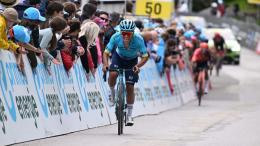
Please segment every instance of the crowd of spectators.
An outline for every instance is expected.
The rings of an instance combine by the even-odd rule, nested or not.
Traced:
[[[15,54],[19,70],[24,73],[24,67],[22,55],[27,55],[33,72],[38,64],[38,59],[43,62],[50,76],[52,73],[50,66],[52,64],[62,64],[68,73],[79,58],[85,71],[87,80],[91,75],[94,76],[97,68],[102,64],[102,54],[112,35],[117,32],[120,31],[118,25],[122,19],[131,19],[135,21],[137,28],[135,33],[140,33],[143,38],[151,59],[157,64],[159,75],[167,74],[166,75],[171,93],[173,94],[174,88],[171,82],[170,75],[172,68],[182,70],[187,66],[189,57],[185,58],[186,54],[192,53],[198,46],[198,40],[203,41],[200,30],[191,24],[182,24],[173,20],[167,27],[162,19],[140,19],[132,13],[133,5],[130,1],[127,4],[125,13],[115,12],[110,13],[98,9],[98,4],[95,0],[91,0],[80,9],[81,0],[68,0],[62,3],[54,0],[26,0],[21,3],[17,0],[10,4],[8,0],[0,0],[2,11],[0,15],[0,48],[11,51]]]

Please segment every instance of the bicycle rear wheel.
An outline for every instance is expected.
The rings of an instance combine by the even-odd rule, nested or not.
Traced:
[[[217,58],[216,67],[216,75],[219,76],[220,69],[222,68],[222,58],[220,57]]]
[[[119,135],[123,134],[123,130],[124,118],[125,115],[124,110],[124,87],[122,83],[119,83],[118,86],[118,90],[117,94],[118,92],[117,108],[117,112],[118,128],[118,135]]]

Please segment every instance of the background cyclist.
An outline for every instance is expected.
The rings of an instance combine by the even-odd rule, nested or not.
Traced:
[[[205,86],[205,93],[208,93],[209,78],[208,74],[208,70],[211,59],[211,55],[209,50],[208,49],[208,44],[203,42],[204,43],[200,43],[200,48],[196,49],[192,57],[192,63],[194,70],[193,68],[194,76],[194,80],[197,93],[199,89],[198,86],[197,81],[198,83],[198,76],[200,71],[203,70],[205,71],[205,81],[206,79]]]

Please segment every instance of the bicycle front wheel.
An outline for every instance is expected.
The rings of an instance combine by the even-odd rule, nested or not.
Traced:
[[[117,108],[118,125],[118,135],[124,134],[123,133],[123,126],[125,113],[124,112],[124,87],[122,83],[119,83],[118,86],[118,90],[117,94],[118,92]]]

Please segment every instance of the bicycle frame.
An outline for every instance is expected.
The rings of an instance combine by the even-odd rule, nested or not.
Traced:
[[[124,134],[123,133],[123,123],[126,122],[126,114],[125,109],[126,98],[125,93],[126,89],[124,81],[124,70],[119,69],[118,72],[118,76],[119,80],[118,78],[117,88],[116,103],[115,109],[118,122],[118,135]]]
[[[124,79],[125,72],[131,70],[129,69],[109,69],[109,71],[114,71],[118,73],[118,78],[116,94],[116,98],[115,100],[116,104],[115,108],[115,112],[118,122],[118,135],[124,134],[123,133],[123,124],[124,122],[126,126],[126,113],[125,108],[126,110],[126,87]],[[106,78],[105,73],[103,77],[106,82]]]

